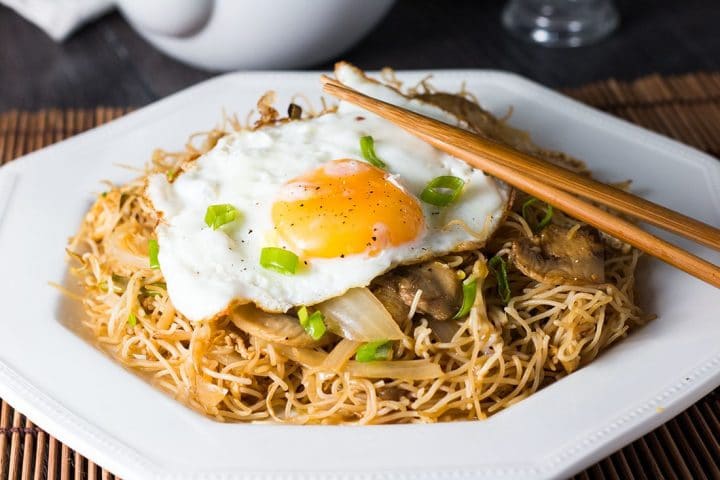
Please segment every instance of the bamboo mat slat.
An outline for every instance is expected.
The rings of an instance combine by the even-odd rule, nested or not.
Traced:
[[[568,90],[564,92],[585,103],[698,148],[720,158],[720,73],[697,73],[670,77],[651,75],[632,82],[603,81]],[[667,423],[574,477],[579,480],[632,479],[720,479],[720,388],[716,390]],[[43,480],[97,479],[112,480],[115,476],[47,434],[4,401],[0,400],[0,479]],[[98,107],[94,109],[51,109],[34,112],[13,110],[0,114],[0,165],[17,157],[109,121],[126,113],[130,109]]]

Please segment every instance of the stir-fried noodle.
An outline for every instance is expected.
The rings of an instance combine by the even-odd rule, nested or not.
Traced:
[[[236,119],[225,119],[221,128],[193,136],[183,153],[155,152],[145,175],[125,185],[111,186],[99,195],[67,249],[73,261],[72,271],[82,284],[85,324],[103,347],[126,366],[148,375],[155,384],[199,411],[223,421],[273,421],[291,423],[357,423],[368,424],[442,421],[484,418],[515,403],[594,359],[599,352],[648,319],[637,307],[634,296],[635,273],[639,252],[610,238],[603,238],[605,283],[583,285],[539,283],[515,268],[512,245],[520,238],[535,239],[537,226],[547,214],[547,207],[517,191],[507,219],[483,249],[441,258],[461,278],[472,276],[478,281],[474,306],[463,319],[437,322],[415,312],[422,292],[417,293],[407,319],[399,325],[407,337],[393,347],[392,360],[366,363],[350,361],[359,344],[340,338],[315,349],[281,346],[239,330],[226,315],[210,321],[190,322],[175,310],[168,296],[161,270],[148,268],[148,243],[159,220],[144,192],[146,174],[163,172],[173,179],[228,132],[244,128]],[[481,133],[537,153],[583,173],[583,164],[562,154],[538,150],[524,134],[487,115],[484,125],[469,124]],[[272,95],[266,95],[259,104],[261,117],[251,128],[284,121],[271,106]],[[580,223],[556,211],[549,224],[568,227],[568,237],[576,233]],[[423,82],[421,91],[409,91],[418,96],[433,94]],[[502,262],[507,270],[507,286],[499,273]],[[316,115],[306,107],[303,118]],[[325,107],[318,115],[333,110]]]

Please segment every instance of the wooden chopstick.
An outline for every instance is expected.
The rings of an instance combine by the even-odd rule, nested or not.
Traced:
[[[578,174],[529,155],[497,142],[474,135],[462,129],[451,127],[451,130],[442,131],[447,143],[464,143],[466,148],[475,153],[512,167],[564,190],[605,205],[615,210],[700,243],[720,251],[720,229],[617,188]],[[348,88],[338,82],[324,77],[323,82],[334,87]],[[468,136],[472,137],[473,142],[468,140]]]
[[[610,234],[659,259],[720,289],[720,268],[674,245],[643,230],[631,223],[599,208],[555,186],[545,183],[550,177],[542,180],[519,169],[513,168],[504,155],[507,149],[512,153],[518,153],[508,148],[492,150],[493,156],[486,154],[487,143],[484,139],[464,130],[373,98],[351,89],[327,77],[323,77],[324,89],[327,93],[360,106],[392,122],[447,153],[461,159],[517,188],[546,202],[574,217]],[[570,188],[575,188],[570,182],[563,184]],[[493,141],[491,147],[497,146]]]

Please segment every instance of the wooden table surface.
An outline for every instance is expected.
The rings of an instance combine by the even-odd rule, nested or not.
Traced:
[[[368,69],[392,66],[399,69],[458,68],[493,68],[513,71],[552,87],[568,87],[608,78],[631,79],[650,73],[679,73],[702,70],[720,70],[720,0],[616,0],[621,16],[621,26],[611,37],[597,45],[575,49],[548,49],[511,38],[501,27],[499,19],[504,0],[399,0],[391,12],[369,36],[342,57]],[[11,108],[78,107],[144,105],[213,75],[181,64],[159,53],[136,34],[117,13],[111,14],[84,28],[63,44],[55,44],[42,32],[7,8],[0,6],[0,112]],[[330,62],[312,68],[329,69]]]

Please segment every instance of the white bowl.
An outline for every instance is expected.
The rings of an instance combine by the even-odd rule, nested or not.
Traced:
[[[118,6],[131,24],[145,39],[167,54],[190,65],[209,70],[266,69],[281,69],[302,67],[320,63],[338,55],[356,43],[374,27],[390,9],[395,0],[275,0],[269,1],[243,0],[117,0]]]

